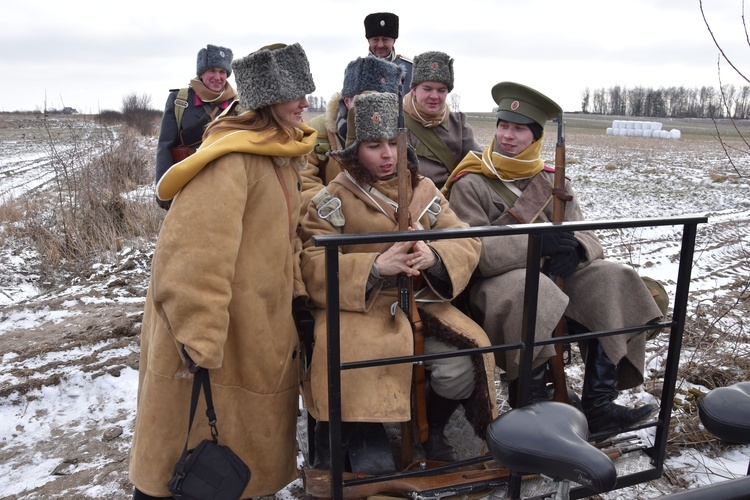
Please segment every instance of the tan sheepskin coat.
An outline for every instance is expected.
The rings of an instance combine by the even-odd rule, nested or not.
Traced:
[[[253,476],[242,498],[273,494],[297,477],[295,429],[299,396],[298,336],[292,317],[292,301],[295,295],[305,295],[298,264],[301,243],[294,231],[299,211],[298,175],[305,157],[275,157],[253,154],[227,153],[208,163],[179,191],[164,221],[153,258],[152,273],[142,325],[137,414],[130,461],[130,477],[135,487],[152,496],[169,496],[167,485],[186,440],[192,380],[179,353],[183,345],[196,364],[209,369],[220,443],[231,447],[250,468]],[[190,437],[190,447],[210,436],[205,413],[205,400],[201,397]]]
[[[536,339],[548,339],[563,314],[593,331],[621,328],[646,324],[661,317],[661,313],[643,282],[633,268],[616,262],[604,260],[604,252],[595,233],[590,231],[575,232],[576,237],[585,250],[585,259],[574,273],[565,279],[564,293],[546,275],[540,275],[536,331]],[[471,302],[480,322],[494,344],[520,342],[528,236],[524,235],[482,237],[482,253],[477,273],[482,277],[471,289]],[[450,191],[450,203],[457,215],[471,226],[489,226],[511,207],[482,174],[470,173],[456,180]],[[631,388],[643,382],[646,333],[637,333],[599,338],[609,358],[616,363],[625,358],[628,362],[620,367],[618,389]],[[498,365],[506,371],[510,380],[518,376],[520,351],[512,350],[496,355]],[[565,190],[574,197],[566,205],[565,221],[583,220],[578,200],[568,180]],[[534,367],[540,365],[555,353],[552,345],[535,349]],[[552,187],[555,173],[545,170],[536,175],[545,176]],[[543,210],[548,220],[552,220],[552,202]],[[529,180],[514,181],[515,186],[523,191]]]
[[[314,308],[315,324],[315,347],[311,366],[304,379],[305,405],[316,419],[328,420],[327,346],[324,248],[312,246],[311,236],[343,233],[392,232],[398,227],[391,207],[383,202],[386,214],[342,173],[325,188],[330,195],[341,200],[342,225],[331,218],[321,218],[313,200],[302,223],[301,235],[305,245],[302,255],[302,273]],[[343,362],[410,355],[414,353],[413,335],[409,321],[401,309],[391,307],[398,299],[398,288],[383,288],[379,283],[367,294],[366,286],[375,258],[392,244],[391,243],[340,247],[340,311],[341,357]],[[432,241],[428,243],[439,256],[448,272],[452,288],[451,292],[441,292],[428,281],[435,303],[417,303],[426,325],[424,335],[433,335],[448,344],[464,348],[489,345],[489,340],[480,327],[448,302],[465,288],[477,263],[480,245],[476,238]],[[412,367],[406,364],[342,371],[342,417],[343,421],[390,422],[406,421],[411,418],[410,399]],[[496,414],[494,387],[494,362],[491,354],[473,357],[476,387],[466,406],[467,416],[479,435],[483,437],[485,428]],[[422,225],[425,229],[461,228],[467,226],[459,220],[431,181],[424,177],[410,198],[410,212]],[[393,180],[375,183],[382,192],[392,199],[397,199],[396,184]],[[437,217],[430,216],[423,210],[433,202],[440,206]]]

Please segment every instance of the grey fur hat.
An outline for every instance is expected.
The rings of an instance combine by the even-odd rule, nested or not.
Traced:
[[[359,57],[348,64],[345,71],[342,93],[342,97],[352,97],[366,91],[372,91],[392,93],[397,94],[401,80],[405,73],[405,69],[384,59],[370,55],[366,57]]]
[[[199,76],[209,69],[218,67],[226,70],[227,76],[231,76],[232,72],[232,66],[233,54],[231,49],[224,47],[209,44],[204,48],[200,49],[197,55],[197,60],[196,75]]]
[[[236,73],[235,80],[240,104],[251,111],[278,103],[293,101],[314,92],[315,86],[310,70],[306,54],[298,42],[290,45],[279,43],[263,47],[243,58],[233,61],[232,66]]]
[[[343,162],[354,162],[357,157],[359,143],[374,141],[386,141],[395,139],[398,132],[398,121],[399,107],[398,96],[393,93],[368,92],[354,97],[353,106],[350,110],[347,129],[355,129],[354,140],[348,135],[345,149],[332,151],[328,153]],[[416,156],[412,148],[408,146],[407,155],[410,162],[417,163]]]
[[[454,82],[453,60],[448,54],[437,51],[429,51],[416,56],[413,61],[413,73],[411,83],[412,88],[425,81],[435,81],[443,83],[447,86],[449,92],[453,90]]]

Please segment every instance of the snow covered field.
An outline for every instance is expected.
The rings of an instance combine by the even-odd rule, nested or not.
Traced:
[[[81,272],[40,270],[39,256],[30,244],[7,237],[7,221],[0,217],[0,498],[127,498],[131,489],[126,473],[136,400],[139,326],[149,277],[154,240],[123,245],[116,255]],[[733,342],[712,344],[715,360],[748,358],[747,334],[742,321],[747,315],[747,284],[750,273],[750,198],[750,155],[745,144],[735,143],[733,168],[716,139],[710,137],[711,121],[693,122],[695,133],[685,124],[680,140],[605,135],[606,120],[600,128],[587,126],[584,119],[572,114],[567,135],[568,169],[588,220],[695,215],[708,215],[709,222],[699,228],[689,306],[693,330],[687,329],[683,359],[686,367],[704,352],[707,338],[687,338],[707,333],[700,327],[718,322],[718,332],[729,332]],[[688,445],[681,441],[683,434],[701,435],[683,424],[678,406],[663,479],[601,496],[607,499],[655,498],[663,494],[744,475],[750,460],[750,446],[727,446],[708,439]],[[37,123],[7,122],[0,129],[0,207],[30,191],[42,192],[55,176],[46,151],[33,136],[41,133]],[[665,227],[600,233],[609,257],[636,266],[640,273],[662,280],[673,294],[680,237],[678,228]],[[650,344],[649,368],[658,369],[663,361],[665,340],[660,337]],[[708,391],[689,376],[680,380],[678,399],[688,401],[692,390]],[[622,394],[623,402],[654,401],[647,382],[642,390]],[[300,498],[303,492],[300,479],[278,494],[276,498]],[[748,380],[747,366],[715,367]],[[131,193],[150,203],[150,187],[145,186]],[[480,142],[487,143],[488,131],[477,127]],[[552,147],[545,148],[545,158],[553,162]],[[581,375],[574,369],[568,374],[574,382]],[[724,356],[722,348],[735,351]]]

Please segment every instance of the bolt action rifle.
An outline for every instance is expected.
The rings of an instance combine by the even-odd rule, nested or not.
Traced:
[[[553,195],[553,206],[552,223],[565,222],[565,205],[572,197],[565,192],[565,145],[563,129],[563,114],[561,111],[558,116],[558,135],[555,152],[555,165]],[[549,361],[554,391],[553,399],[560,402],[569,403],[566,379],[564,370],[563,345],[558,342],[555,346],[556,354]],[[555,327],[553,338],[562,337],[564,333],[564,316]],[[562,277],[556,276],[556,283],[559,288],[564,291],[564,281]]]
[[[422,361],[414,364],[412,392],[412,422],[408,422],[402,425],[401,454],[402,467],[410,464],[413,457],[413,450],[412,445],[424,443],[428,437],[428,429],[426,413],[425,374],[425,369]],[[397,219],[399,231],[407,231],[411,224],[409,209],[409,188],[410,178],[408,174],[407,155],[407,131],[404,124],[403,101],[403,84],[404,80],[402,76],[399,86],[399,92],[398,97],[399,105],[397,141],[397,161],[398,201]],[[416,306],[413,287],[413,281],[411,277],[403,273],[399,277],[399,306],[409,319],[411,324],[414,337],[414,354],[419,355],[424,353],[424,341],[423,324]]]

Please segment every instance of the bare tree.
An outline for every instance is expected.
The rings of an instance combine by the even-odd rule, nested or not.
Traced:
[[[734,72],[750,85],[750,81],[734,63],[725,52],[717,40],[706,17],[703,7],[703,1],[700,0],[699,3],[702,16],[708,31],[715,45],[719,51],[719,55],[717,59],[717,72],[721,97],[722,106],[726,111],[734,127],[736,133],[745,149],[739,150],[736,146],[728,145],[722,136],[716,121],[714,120],[715,129],[719,140],[730,163],[738,176],[742,177],[741,173],[734,161],[733,155],[739,154],[746,155],[750,155],[750,145],[747,138],[740,130],[735,121],[733,114],[729,112],[730,106],[725,92],[721,85],[721,63],[722,59],[727,62]],[[745,37],[750,46],[750,39],[744,13],[744,0],[742,2],[741,16]]]
[[[448,100],[451,111],[455,112],[459,112],[460,110],[460,102],[461,98],[460,94],[457,94],[451,93]]]

